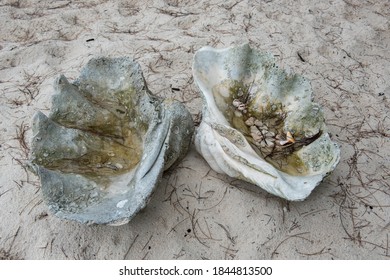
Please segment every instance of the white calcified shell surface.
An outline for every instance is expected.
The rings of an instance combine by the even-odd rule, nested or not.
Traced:
[[[170,100],[163,100],[152,95],[146,85],[139,64],[130,58],[103,58],[91,59],[83,70],[77,81],[71,83],[62,75],[56,82],[56,93],[53,97],[49,118],[39,111],[33,118],[33,133],[31,159],[33,166],[41,179],[43,196],[50,209],[59,217],[78,221],[82,223],[119,225],[127,222],[141,209],[146,205],[163,172],[187,153],[193,131],[192,117],[181,103]]]
[[[249,45],[245,45],[223,49],[205,47],[199,50],[194,57],[193,70],[194,78],[202,93],[204,102],[203,119],[196,133],[195,144],[198,151],[215,171],[250,182],[277,196],[290,200],[304,200],[311,192],[337,165],[340,153],[338,145],[332,142],[326,130],[323,114],[319,105],[312,102],[312,91],[309,81],[297,74],[288,74],[277,66],[272,55],[251,49]]]

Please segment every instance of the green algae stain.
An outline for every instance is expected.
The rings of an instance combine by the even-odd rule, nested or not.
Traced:
[[[276,149],[271,150],[257,146],[250,134],[249,128],[245,123],[251,116],[262,121],[276,135],[285,136],[286,132],[283,131],[287,112],[284,111],[284,105],[280,102],[272,102],[268,96],[258,96],[258,92],[256,99],[250,94],[251,86],[241,81],[229,80],[227,79],[212,89],[213,96],[217,107],[224,116],[231,126],[241,132],[258,155],[279,170],[291,175],[301,176],[308,173],[308,169],[300,158],[296,153],[301,147],[296,150],[290,147],[285,148],[279,145]],[[245,110],[238,111],[233,104],[236,99],[245,105]],[[257,102],[258,98],[262,98],[262,103]]]

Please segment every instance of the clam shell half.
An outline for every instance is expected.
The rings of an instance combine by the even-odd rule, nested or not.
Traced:
[[[193,65],[194,80],[200,89],[204,102],[202,122],[196,132],[195,144],[198,151],[215,171],[252,183],[277,196],[290,200],[304,200],[311,192],[336,166],[339,161],[340,153],[338,145],[332,142],[326,129],[323,113],[319,105],[312,102],[312,91],[309,81],[297,74],[289,74],[277,66],[272,55],[252,49],[246,44],[239,46],[222,49],[204,47],[195,54]]]
[[[190,143],[193,131],[192,117],[181,103],[170,100],[163,100],[153,96],[147,87],[138,63],[129,58],[99,58],[90,60],[74,83],[70,83],[64,76],[58,78],[55,85],[56,93],[52,99],[52,107],[48,117],[39,111],[33,118],[33,132],[31,162],[41,181],[43,197],[50,209],[59,217],[78,221],[82,223],[120,225],[126,223],[140,210],[145,206],[164,171],[186,154]]]

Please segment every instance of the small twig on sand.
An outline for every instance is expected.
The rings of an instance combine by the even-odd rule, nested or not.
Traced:
[[[129,253],[136,241],[139,235],[140,234],[137,234],[132,242],[129,247],[123,258],[124,259],[126,259]]]
[[[289,236],[280,242],[276,247],[271,254],[271,259],[273,259],[276,254],[280,254],[277,251],[281,245],[287,241],[292,238],[299,238],[303,239],[307,241],[311,241],[310,240],[302,236],[303,235],[310,233],[308,232],[302,232],[304,233],[300,233],[292,235]]]

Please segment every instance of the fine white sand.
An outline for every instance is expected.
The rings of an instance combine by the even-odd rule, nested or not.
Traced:
[[[0,0],[0,259],[337,259],[388,259],[390,255],[389,245],[390,221],[390,20],[390,5],[388,1],[330,0],[320,1],[298,0],[210,0],[106,1]],[[215,173],[193,148],[179,165],[166,173],[147,207],[128,224],[118,227],[84,225],[59,219],[51,214],[42,200],[39,178],[24,168],[30,145],[32,116],[38,110],[48,113],[54,80],[61,73],[73,81],[90,58],[97,56],[132,56],[141,64],[148,86],[154,94],[182,101],[197,121],[202,107],[199,91],[194,84],[191,69],[194,52],[203,46],[224,47],[249,41],[251,46],[275,54],[280,65],[304,76],[311,80],[314,92],[314,100],[323,106],[328,126],[333,138],[341,147],[341,161],[336,169],[305,201],[291,203],[275,197],[252,185]],[[172,92],[172,86],[181,90]]]

